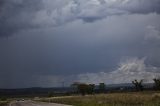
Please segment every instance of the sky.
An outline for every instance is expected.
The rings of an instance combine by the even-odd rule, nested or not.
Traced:
[[[64,85],[68,86],[74,82],[92,83],[97,84],[102,82],[109,84],[129,83],[135,79],[142,79],[146,83],[152,82],[152,78],[160,78],[160,0],[0,0],[0,88],[15,88],[38,87],[55,87]]]

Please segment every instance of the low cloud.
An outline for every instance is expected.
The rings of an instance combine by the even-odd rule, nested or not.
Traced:
[[[110,72],[106,72],[92,73],[80,74],[78,77],[78,81],[83,82],[89,83],[93,83],[97,84],[101,82],[103,82],[109,84],[127,83],[129,83],[134,80],[136,79],[141,80],[139,79],[143,79],[144,82],[153,82],[153,78],[156,78],[160,76],[160,73],[158,71],[160,68],[158,67],[150,66],[146,66],[145,62],[145,58],[140,59],[138,58],[129,58],[124,61],[120,62],[119,67],[114,71]]]

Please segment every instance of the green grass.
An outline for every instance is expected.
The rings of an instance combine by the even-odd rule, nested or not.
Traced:
[[[46,102],[50,102],[66,104],[77,106],[160,106],[160,93],[150,92],[142,92],[140,93],[116,93],[104,94],[100,94],[84,96],[79,96],[61,97],[43,98],[40,99],[40,101]]]

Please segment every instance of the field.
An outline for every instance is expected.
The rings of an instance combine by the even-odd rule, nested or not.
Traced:
[[[136,93],[118,93],[100,94],[91,95],[81,96],[76,96],[60,97],[42,98],[39,100],[45,102],[50,102],[66,104],[77,106],[160,106],[160,93],[158,92],[138,92]]]

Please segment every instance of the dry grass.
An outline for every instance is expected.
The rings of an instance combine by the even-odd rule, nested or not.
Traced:
[[[50,102],[66,104],[77,106],[160,106],[160,93],[148,92],[143,92],[139,93],[120,93],[104,94],[100,94],[84,96],[73,96],[69,97],[49,98],[45,98],[41,99],[41,101],[46,102]]]

